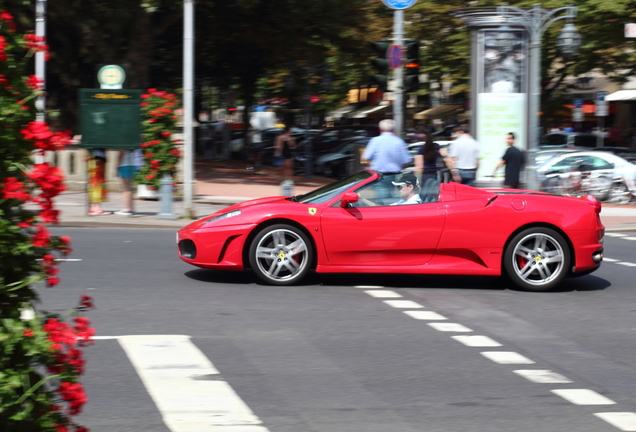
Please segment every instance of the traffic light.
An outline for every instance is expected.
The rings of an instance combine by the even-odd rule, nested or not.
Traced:
[[[419,73],[420,59],[419,61],[420,44],[418,40],[414,39],[405,39],[405,55],[406,59],[404,67],[404,88],[406,92],[416,92],[419,88]]]
[[[388,75],[389,69],[386,57],[387,50],[390,45],[390,41],[387,39],[382,39],[380,42],[370,43],[371,49],[375,52],[377,57],[371,61],[371,65],[375,70],[375,74],[371,76],[371,83],[378,86],[379,89],[386,92],[388,83]]]

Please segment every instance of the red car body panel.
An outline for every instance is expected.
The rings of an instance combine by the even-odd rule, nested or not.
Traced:
[[[196,246],[196,257],[191,259],[179,253],[183,261],[202,268],[224,270],[243,270],[249,266],[245,252],[250,248],[250,238],[266,224],[287,223],[299,227],[311,238],[315,252],[315,270],[320,273],[348,272],[477,275],[501,275],[503,255],[508,241],[519,231],[529,226],[547,226],[555,229],[568,239],[573,257],[573,272],[588,272],[600,266],[591,256],[602,251],[604,230],[599,217],[600,203],[582,198],[569,198],[529,191],[483,190],[455,183],[441,184],[438,202],[414,205],[383,207],[341,207],[339,203],[342,193],[356,190],[365,184],[377,180],[378,174],[322,203],[310,204],[291,201],[283,197],[262,198],[237,204],[189,225],[178,232],[178,241],[191,240]],[[214,222],[208,222],[211,218],[240,209],[240,215]]]

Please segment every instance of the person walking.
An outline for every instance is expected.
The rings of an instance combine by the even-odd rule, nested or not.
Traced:
[[[425,144],[420,147],[418,153],[414,156],[415,168],[415,174],[420,180],[420,184],[424,185],[428,179],[441,180],[441,172],[446,166],[446,161],[444,157],[441,153],[439,144],[433,141],[433,129],[429,129],[423,134],[424,138]]]
[[[381,134],[371,139],[368,144],[362,156],[362,158],[370,162],[371,169],[380,173],[389,173],[396,174],[401,172],[403,165],[412,161],[411,157],[404,141],[393,133],[395,126],[395,121],[391,119],[385,119],[379,122],[379,126]]]
[[[493,172],[493,177],[499,168],[505,164],[504,188],[519,189],[519,181],[521,169],[525,163],[525,155],[521,150],[514,146],[515,140],[515,134],[511,132],[507,134],[506,139],[507,148],[501,160],[497,163]]]
[[[462,125],[457,132],[458,136],[451,144],[449,157],[451,162],[451,171],[454,181],[471,186],[473,185],[476,178],[476,173],[479,162],[479,144],[469,133],[468,125]]]
[[[296,144],[295,141],[291,135],[291,131],[289,127],[285,126],[281,134],[275,139],[275,158],[282,160],[281,173],[282,181],[284,182],[293,183],[294,161],[294,153]]]

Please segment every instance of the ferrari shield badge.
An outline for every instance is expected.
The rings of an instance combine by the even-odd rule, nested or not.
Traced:
[[[317,210],[316,208],[310,208],[312,207],[308,208],[308,210],[309,214],[313,216],[314,215],[316,214]]]

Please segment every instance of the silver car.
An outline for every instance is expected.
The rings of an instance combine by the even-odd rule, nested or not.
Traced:
[[[591,151],[583,152],[566,153],[550,158],[537,167],[537,177],[542,190],[563,195],[574,195],[591,194],[601,201],[609,201],[622,204],[628,203],[636,193],[636,165],[619,156],[605,152]]]

